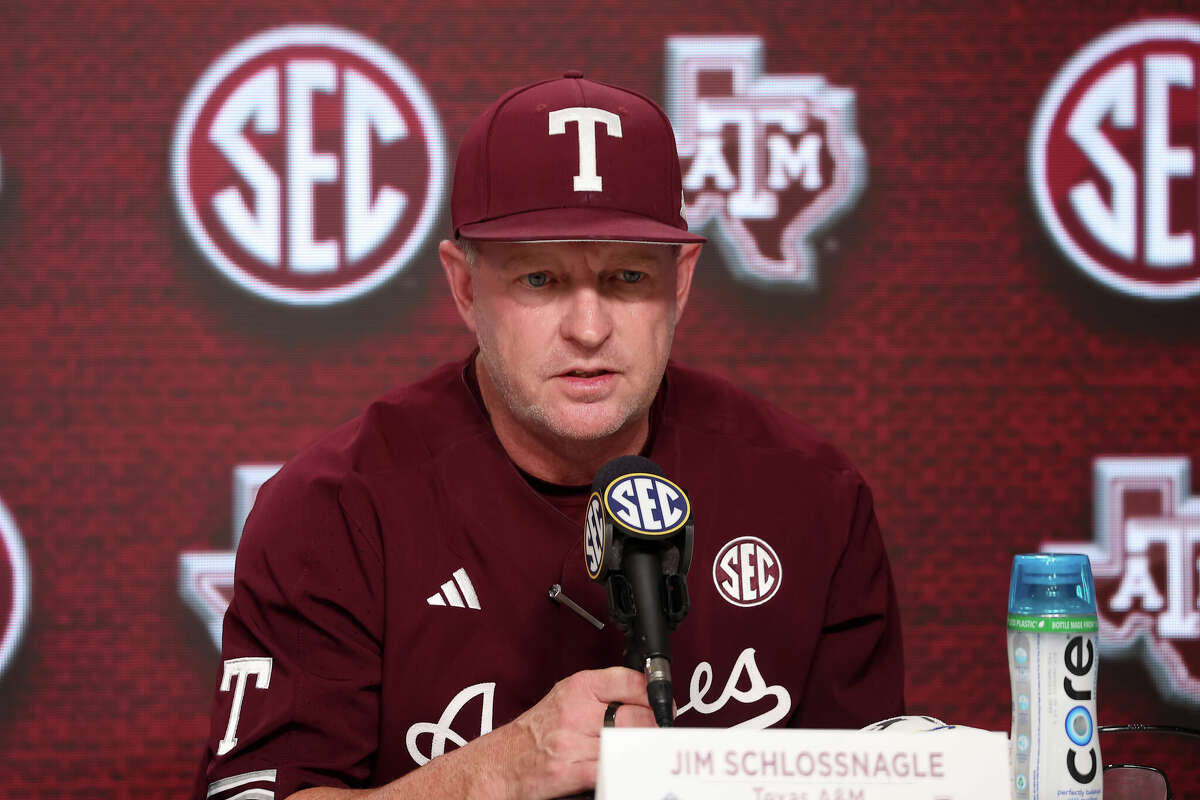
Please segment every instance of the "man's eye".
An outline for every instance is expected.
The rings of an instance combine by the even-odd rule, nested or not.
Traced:
[[[621,270],[620,277],[623,282],[631,284],[638,283],[645,277],[645,273],[637,270]]]
[[[549,275],[544,272],[536,272],[524,276],[524,280],[529,287],[538,288],[545,286],[549,281]]]

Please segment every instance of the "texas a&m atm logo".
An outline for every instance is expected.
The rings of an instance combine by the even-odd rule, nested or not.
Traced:
[[[666,110],[674,126],[682,167],[686,217],[694,231],[712,222],[711,233],[727,261],[741,277],[768,282],[785,282],[811,290],[818,285],[813,237],[852,205],[866,184],[866,156],[856,130],[854,90],[831,86],[820,75],[772,75],[763,73],[763,43],[759,37],[676,37],[667,38]]]
[[[1200,497],[1191,497],[1190,460],[1182,457],[1104,457],[1094,460],[1094,542],[1044,543],[1043,552],[1080,552],[1089,556],[1095,581],[1102,653],[1121,656],[1143,656],[1164,697],[1200,707],[1200,574]]]
[[[0,678],[5,673],[20,645],[29,615],[31,588],[31,575],[22,537],[14,519],[0,499]]]
[[[1113,290],[1156,301],[1200,296],[1200,258],[1197,253],[1200,215],[1197,151],[1200,147],[1200,74],[1200,23],[1192,20],[1145,20],[1118,28],[1093,41],[1072,57],[1051,83],[1037,111],[1029,148],[1029,176],[1039,215],[1057,247],[1082,271]]]
[[[176,202],[189,235],[213,266],[241,288],[273,301],[301,305],[322,305],[347,300],[372,290],[401,270],[422,247],[440,210],[445,174],[444,139],[434,106],[415,75],[389,51],[353,32],[325,26],[290,26],[262,33],[226,52],[205,72],[186,102],[174,136],[172,172]]]
[[[235,556],[243,529],[261,486],[281,468],[282,464],[239,464],[233,469],[232,547],[227,550],[205,551],[187,551],[179,555],[179,592],[186,605],[201,619],[218,651],[221,647],[223,617],[232,597],[234,582]]]

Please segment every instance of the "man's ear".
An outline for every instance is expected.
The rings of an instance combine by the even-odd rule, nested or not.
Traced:
[[[451,240],[443,240],[439,246],[439,256],[458,312],[470,331],[475,332],[474,313],[474,268],[468,261],[465,253]]]
[[[683,245],[676,261],[676,318],[681,317],[689,299],[692,280],[697,262],[702,248],[701,243]]]

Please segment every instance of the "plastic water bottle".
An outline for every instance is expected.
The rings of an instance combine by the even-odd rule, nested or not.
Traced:
[[[1097,615],[1093,577],[1087,556],[1074,554],[1022,554],[1014,557],[1009,596],[1007,648],[1012,698],[1011,762],[1014,800],[1099,800],[1102,796],[1103,772],[1096,723],[1096,694],[1099,656]]]

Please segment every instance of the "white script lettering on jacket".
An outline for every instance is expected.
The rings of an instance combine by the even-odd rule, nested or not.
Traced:
[[[732,728],[763,729],[786,718],[791,708],[791,694],[782,686],[769,686],[763,678],[756,663],[754,648],[746,648],[739,655],[723,688],[715,697],[709,697],[713,685],[713,668],[709,662],[700,662],[694,670],[689,683],[689,702],[678,710],[677,718],[691,711],[701,714],[712,714],[723,709],[731,700],[748,706],[767,697],[775,697],[775,706],[754,717],[735,724]],[[406,741],[409,754],[418,765],[423,765],[433,758],[444,754],[448,742],[461,747],[466,744],[467,738],[484,735],[492,730],[495,683],[480,683],[465,688],[455,695],[436,723],[416,723],[407,730]],[[482,698],[479,733],[465,737],[456,732],[452,726],[467,703],[478,696]],[[428,754],[421,751],[417,738],[423,735],[432,736]],[[745,690],[738,687],[745,681],[750,685]]]
[[[731,726],[732,728],[763,729],[786,718],[791,708],[791,697],[786,688],[778,685],[768,686],[756,664],[754,648],[746,648],[739,655],[722,691],[714,698],[708,696],[713,684],[713,667],[707,662],[700,662],[692,674],[689,686],[689,702],[677,711],[677,718],[694,709],[699,714],[712,714],[722,709],[732,700],[748,705],[770,696],[777,700],[774,707],[754,717]],[[744,676],[749,681],[749,689],[738,688]]]

